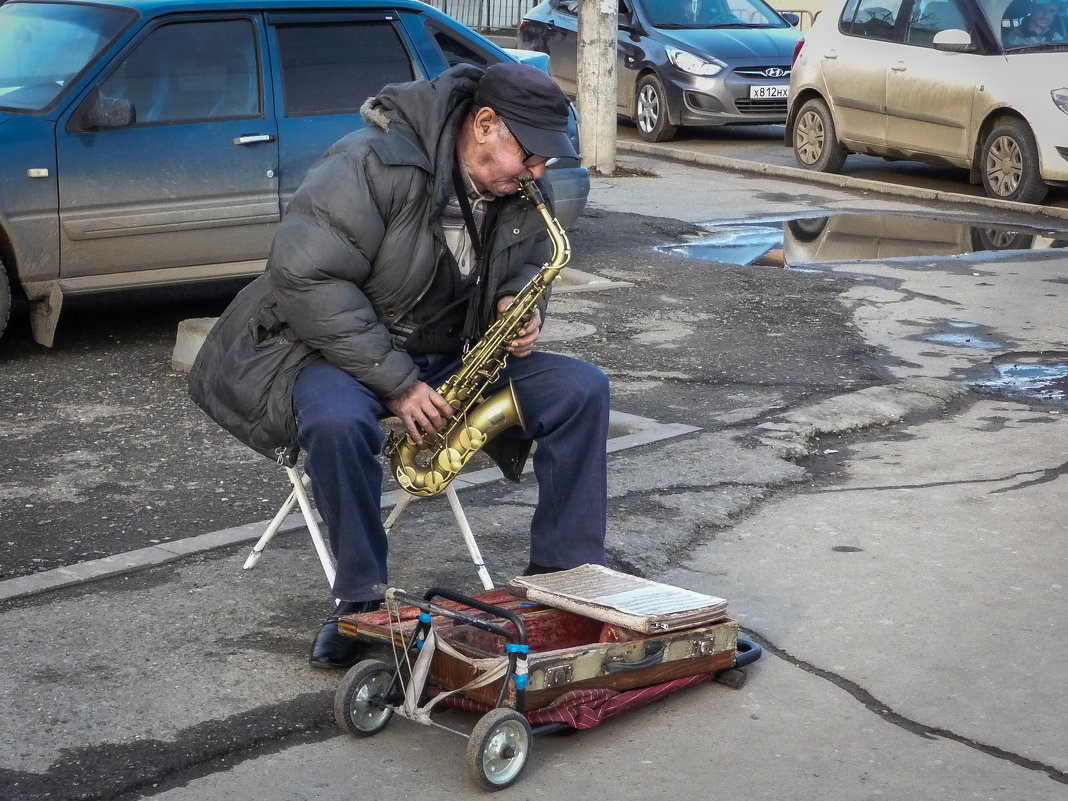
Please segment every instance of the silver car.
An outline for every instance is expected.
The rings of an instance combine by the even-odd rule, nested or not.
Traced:
[[[1032,203],[1042,202],[1051,186],[1068,186],[1068,38],[1065,32],[1062,0],[831,0],[808,33],[793,66],[785,141],[802,167],[827,172],[838,172],[850,152],[968,168],[973,183],[982,182],[989,197]]]
[[[656,142],[672,140],[680,126],[709,126],[729,124],[781,124],[785,118],[791,59],[800,38],[796,15],[780,15],[762,0],[619,0],[619,28],[617,38],[617,112],[634,120],[643,139]],[[517,37],[518,47],[548,53],[550,74],[569,96],[577,96],[578,0],[545,0],[526,14],[520,24]]]

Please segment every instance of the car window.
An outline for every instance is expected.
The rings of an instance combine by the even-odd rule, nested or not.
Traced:
[[[1007,49],[1052,46],[1063,47],[1068,40],[1068,23],[1065,18],[1064,5],[1051,2],[1036,3],[1032,0],[1013,0],[1004,11],[1000,21],[1002,45]]]
[[[933,39],[936,34],[949,29],[969,30],[964,15],[953,0],[928,0],[922,3],[917,2],[911,15],[906,34],[906,42],[933,48]]]
[[[130,101],[132,107],[134,124],[170,124],[229,118],[257,117],[261,115],[260,87],[254,28],[249,20],[223,20],[172,23],[157,28],[138,44],[100,86],[100,96]]]
[[[840,28],[844,34],[876,39],[887,40],[891,38],[900,8],[900,0],[859,0],[846,4],[840,22]]]
[[[116,37],[132,18],[131,12],[80,5],[55,5],[41,4],[13,4],[4,7],[0,19],[0,107],[38,112],[53,103]]]
[[[330,21],[321,23],[278,24],[275,30],[281,65],[285,117],[292,117],[356,113],[367,98],[373,96],[386,84],[413,80],[415,75],[411,59],[393,23],[387,21],[347,22]]]
[[[429,19],[426,19],[426,28],[439,48],[444,59],[450,67],[462,63],[473,64],[479,66],[487,66],[500,60],[499,56],[478,48],[474,42],[462,39],[453,32]]]
[[[657,27],[664,28],[749,27],[786,27],[786,23],[765,4],[756,0],[645,0],[646,11],[652,24]]]
[[[560,12],[572,15],[578,15],[580,0],[552,0],[551,5]]]

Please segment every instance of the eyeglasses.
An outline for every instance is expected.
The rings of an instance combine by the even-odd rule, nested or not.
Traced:
[[[505,125],[506,128],[519,148],[523,156],[522,162],[524,166],[531,167],[539,165],[529,163],[533,160],[541,160],[544,158],[537,155],[526,149],[520,141],[510,129]],[[546,168],[557,162],[559,159],[555,157],[544,159],[543,164]]]

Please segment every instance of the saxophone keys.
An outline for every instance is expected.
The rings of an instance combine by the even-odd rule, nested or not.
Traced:
[[[464,466],[462,455],[456,448],[448,447],[442,450],[438,456],[438,464],[442,469],[451,474],[458,473]]]
[[[407,490],[414,488],[414,480],[418,473],[411,467],[399,467],[395,472],[395,476],[398,483],[401,487]]]
[[[424,476],[425,482],[424,486],[429,495],[435,495],[443,491],[449,482],[445,474],[432,469]]]
[[[488,439],[481,430],[475,427],[471,426],[463,429],[459,434],[459,445],[466,450],[471,451],[480,450]]]

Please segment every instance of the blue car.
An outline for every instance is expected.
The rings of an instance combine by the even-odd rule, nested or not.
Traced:
[[[618,113],[633,120],[644,140],[658,142],[671,140],[682,126],[712,126],[728,124],[784,124],[792,59],[801,37],[796,14],[780,14],[762,0],[619,0],[616,73]],[[578,0],[544,0],[524,15],[517,33],[518,47],[548,53],[550,73],[568,95],[577,96]]]
[[[8,0],[0,6],[0,334],[7,325],[13,292],[30,300],[34,340],[50,347],[64,297],[75,294],[253,276],[262,272],[274,231],[288,202],[310,165],[338,139],[364,123],[357,110],[385,84],[434,76],[458,62],[486,65],[516,57],[430,7],[414,0],[96,0],[91,4],[45,0]],[[580,215],[589,191],[589,173],[575,160],[562,160],[548,171],[559,219],[566,227]]]

